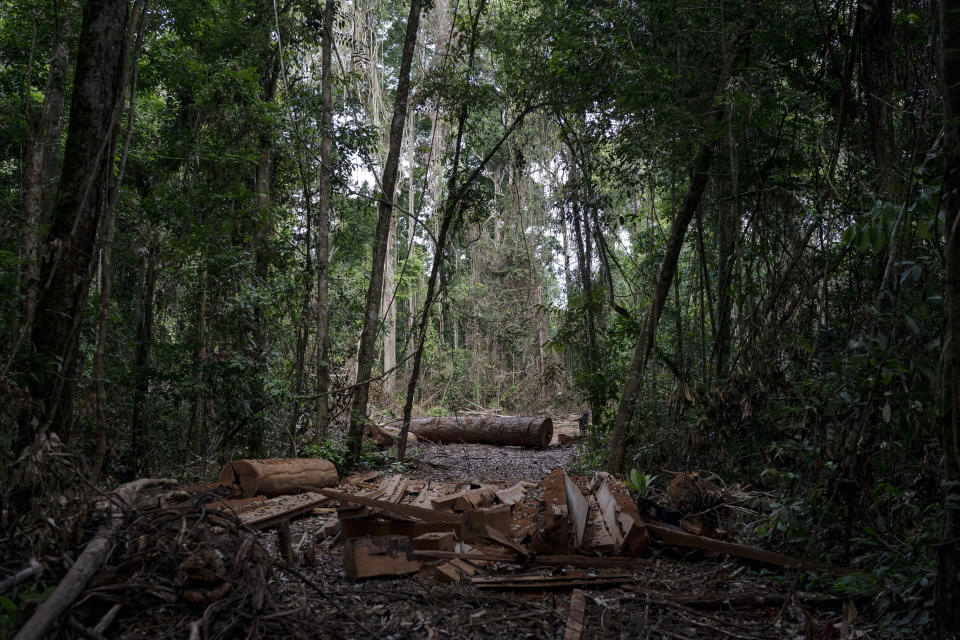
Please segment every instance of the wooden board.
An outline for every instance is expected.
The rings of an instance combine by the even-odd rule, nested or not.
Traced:
[[[580,589],[574,589],[571,596],[566,625],[563,637],[563,640],[581,640],[584,627],[585,603],[585,593]]]
[[[394,503],[399,502],[404,496],[407,480],[402,474],[396,474],[387,478],[383,483],[384,493],[382,500]]]
[[[756,548],[695,535],[656,524],[647,522],[645,527],[658,538],[669,544],[698,549],[715,553],[722,553],[780,567],[797,568],[801,567],[808,570],[815,570],[836,573],[851,573],[851,569],[805,562],[800,559]]]
[[[491,486],[484,486],[479,488],[461,493],[458,497],[453,506],[454,510],[459,511],[465,511],[469,509],[476,509],[491,505],[495,502],[496,498],[495,488]]]
[[[327,497],[314,493],[306,493],[298,495],[282,496],[265,501],[256,508],[239,514],[240,520],[246,525],[256,529],[264,529],[276,526],[279,522],[309,514],[315,507],[330,501]]]
[[[457,525],[445,523],[432,523],[409,520],[400,520],[392,518],[368,517],[351,517],[340,515],[341,533],[344,539],[356,537],[379,536],[398,535],[413,538],[430,533],[445,532],[451,535]]]
[[[483,589],[543,590],[562,588],[605,586],[623,584],[633,580],[632,574],[622,573],[601,575],[579,572],[572,572],[565,575],[513,575],[485,577],[476,577],[471,580],[472,584],[478,588]]]
[[[586,497],[589,509],[588,523],[585,532],[582,548],[586,551],[596,552],[604,554],[612,554],[615,550],[614,538],[608,529],[605,523],[603,514],[601,513],[594,495],[590,494]]]
[[[568,509],[574,525],[575,542],[575,546],[579,548],[583,543],[584,535],[589,514],[589,503],[574,482],[563,471],[563,478],[564,488]]]
[[[344,486],[366,482],[373,480],[381,476],[380,471],[368,471],[352,475],[342,479],[340,482],[340,486]]]
[[[500,502],[511,506],[516,503],[521,501],[525,493],[525,489],[522,484],[518,483],[510,487],[498,490],[495,495]]]
[[[641,517],[637,506],[623,482],[616,481],[610,478],[603,483],[607,490],[616,503],[618,529],[623,536],[622,551],[623,555],[640,556],[646,554],[650,544],[650,536],[646,529],[644,521]]]
[[[417,572],[420,568],[420,563],[415,557],[409,538],[401,536],[382,536],[380,537],[370,537],[350,538],[344,542],[344,554],[343,558],[345,571],[348,577],[353,580],[382,576],[399,576]]]
[[[370,499],[360,496],[354,496],[341,492],[328,489],[320,489],[316,492],[339,501],[373,507],[388,512],[413,517],[428,522],[439,522],[459,524],[462,520],[462,515],[405,505]]]
[[[544,507],[543,527],[536,533],[530,547],[537,552],[546,552],[556,554],[565,554],[569,552],[569,519],[567,503],[564,485],[564,474],[562,469],[557,468],[545,477],[541,483],[543,488],[542,495]]]
[[[567,566],[590,569],[636,569],[648,567],[652,564],[649,559],[633,558],[588,556],[567,554],[561,555],[546,555],[532,556],[523,560],[518,560],[517,556],[511,553],[473,552],[469,553],[441,551],[415,551],[415,555],[419,558],[428,559],[444,559],[461,558],[494,562],[506,562],[547,566]]]

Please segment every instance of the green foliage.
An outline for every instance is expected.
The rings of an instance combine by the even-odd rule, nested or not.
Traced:
[[[340,470],[345,468],[349,453],[346,442],[329,438],[318,444],[309,444],[304,447],[304,455],[314,458],[325,459],[331,462]],[[378,468],[384,465],[390,465],[397,464],[395,456],[391,456],[389,451],[382,451],[373,440],[363,440],[361,455],[356,468],[361,470]]]
[[[628,478],[625,482],[626,486],[632,491],[641,497],[645,496],[652,484],[658,477],[658,475],[645,474],[641,474],[639,470],[634,468],[630,470]]]
[[[38,583],[32,581],[23,586],[12,597],[0,596],[0,637],[5,638],[11,631],[19,626],[25,613],[50,596],[55,589],[55,585],[41,589]]]

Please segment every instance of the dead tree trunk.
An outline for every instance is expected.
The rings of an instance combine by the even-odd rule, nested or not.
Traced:
[[[45,363],[45,368],[30,385],[30,391],[38,406],[32,415],[22,415],[15,444],[17,452],[30,444],[38,430],[49,429],[64,436],[70,435],[79,331],[92,276],[92,266],[101,206],[101,193],[105,176],[113,158],[116,106],[122,95],[122,79],[126,56],[125,38],[128,3],[121,0],[90,0],[84,7],[71,106],[71,113],[56,207],[46,240],[50,249],[41,261],[40,282],[44,284],[37,303],[31,334],[34,353]]]
[[[369,394],[370,378],[379,321],[380,301],[383,287],[385,255],[392,218],[393,202],[409,94],[410,74],[420,18],[422,0],[411,0],[402,54],[394,111],[391,123],[388,153],[381,182],[382,195],[380,200],[378,222],[374,238],[373,261],[365,308],[365,315],[358,356],[358,372],[349,430],[349,467],[359,460]]]
[[[956,0],[942,0],[940,7],[941,39],[940,75],[944,92],[943,101],[944,132],[943,143],[945,173],[942,192],[947,234],[945,253],[945,296],[946,330],[942,349],[941,406],[941,430],[945,461],[944,486],[948,488],[944,504],[944,522],[941,542],[937,547],[938,562],[935,592],[935,607],[941,637],[953,637],[960,629],[960,482],[960,129],[956,120],[960,117],[960,3]]]

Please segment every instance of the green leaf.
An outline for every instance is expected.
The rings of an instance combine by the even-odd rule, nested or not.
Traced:
[[[13,601],[6,597],[0,595],[0,608],[1,608],[7,611],[14,612],[18,611],[18,607]]]
[[[883,420],[885,423],[889,423],[891,419],[892,409],[888,401],[884,406],[882,412]]]

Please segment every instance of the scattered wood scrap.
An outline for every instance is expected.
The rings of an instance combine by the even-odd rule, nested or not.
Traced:
[[[420,565],[414,554],[409,538],[402,536],[371,537],[351,538],[344,542],[343,562],[347,576],[353,580],[381,576],[396,576],[407,575],[419,571]]]
[[[563,640],[580,640],[582,636],[584,628],[584,620],[586,600],[584,592],[580,589],[574,589],[571,595],[570,604],[564,633]]]
[[[508,488],[499,490],[495,492],[496,497],[501,503],[512,506],[514,504],[522,500],[525,493],[525,489],[523,485],[518,483]]]
[[[575,543],[578,548],[583,544],[584,536],[589,514],[589,503],[583,495],[581,491],[565,472],[562,472],[564,489],[569,512],[574,524]]]
[[[632,581],[634,574],[626,573],[599,574],[579,572],[571,572],[564,575],[514,575],[479,577],[471,579],[472,584],[481,589],[545,590],[552,589],[565,589],[575,587],[593,587],[618,585]]]

